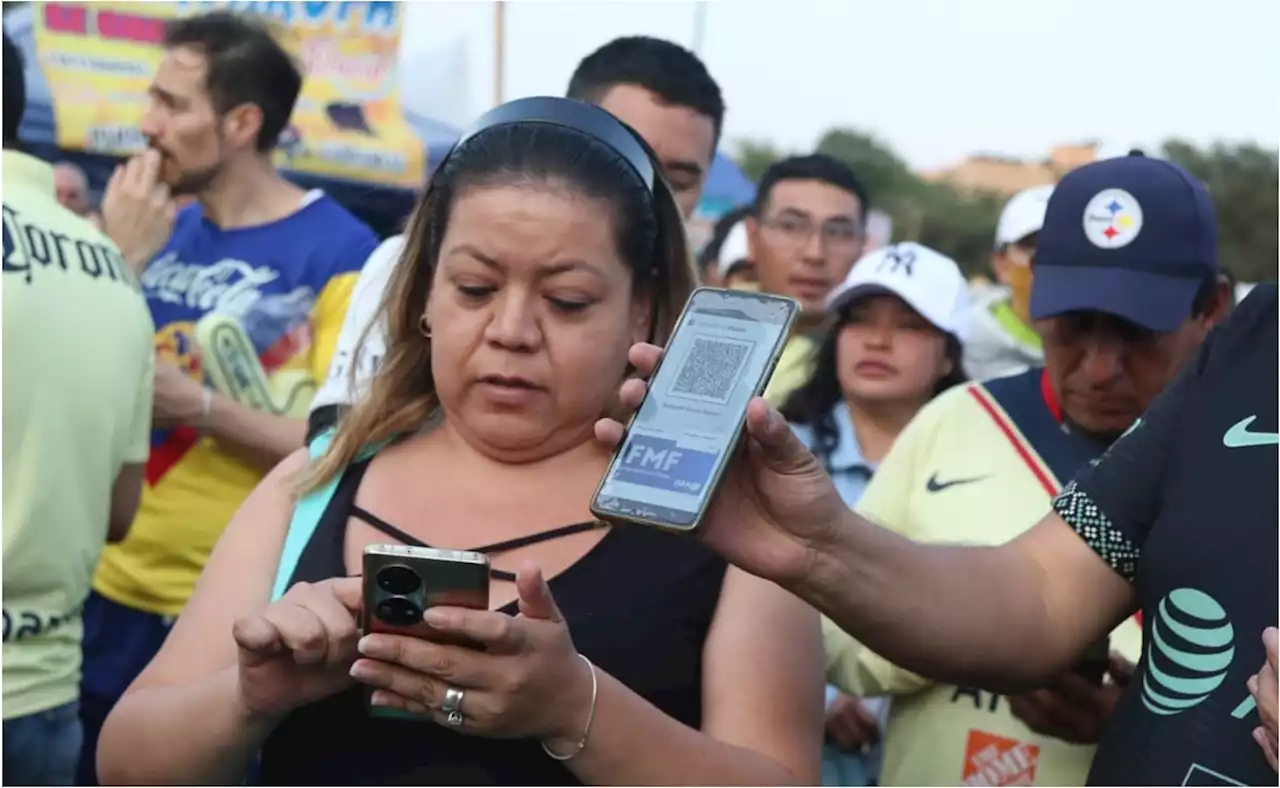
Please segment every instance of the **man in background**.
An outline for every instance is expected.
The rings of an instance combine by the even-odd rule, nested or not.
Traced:
[[[965,347],[963,363],[967,372],[975,381],[1025,372],[1029,368],[1043,363],[1043,350],[1040,337],[1032,326],[1029,311],[1033,264],[1037,237],[1044,223],[1046,208],[1054,186],[1048,185],[1029,188],[1017,194],[1008,201],[998,221],[992,265],[1001,287],[985,289],[975,295],[971,335]]]
[[[225,10],[171,21],[163,41],[164,53],[149,89],[151,101],[140,125],[150,147],[113,174],[102,203],[106,230],[138,273],[157,328],[152,452],[139,514],[126,541],[104,551],[86,608],[85,665],[81,711],[87,737],[79,774],[80,784],[95,784],[94,756],[98,731],[114,703],[156,652],[186,602],[226,523],[268,469],[304,444],[306,411],[317,383],[324,378],[359,268],[377,243],[372,232],[322,191],[304,191],[277,174],[271,157],[301,89],[302,73],[261,22]],[[178,211],[173,196],[193,195],[195,201]]]
[[[73,785],[82,736],[77,704],[81,669],[82,609],[104,541],[123,539],[137,509],[149,450],[154,326],[136,281],[115,246],[92,225],[61,204],[53,167],[19,150],[17,132],[26,104],[21,55],[7,34],[3,39],[3,385],[3,769],[8,785]]]
[[[696,54],[672,42],[646,36],[616,38],[584,58],[571,77],[566,97],[599,105],[633,128],[655,150],[663,172],[685,217],[690,217],[698,205],[722,130],[725,108],[720,88]]]
[[[68,162],[61,162],[54,167],[54,179],[57,201],[65,208],[78,216],[87,217],[90,211],[89,189],[87,177],[82,169],[76,165]]]
[[[672,42],[645,36],[616,38],[582,60],[570,79],[567,97],[599,105],[633,128],[654,150],[686,220],[698,206],[723,125],[725,106],[719,87],[697,55]],[[328,377],[315,398],[309,420],[309,435],[315,435],[336,423],[342,410],[356,400],[375,370],[385,349],[385,333],[381,328],[371,331],[363,347],[357,347],[366,327],[372,322],[404,243],[401,235],[386,239],[362,269]],[[357,367],[355,389],[351,384],[351,366]]]
[[[761,291],[795,298],[803,308],[794,332],[781,357],[764,396],[778,405],[809,377],[816,345],[812,335],[823,327],[827,317],[825,301],[832,289],[840,284],[863,252],[868,201],[866,188],[849,167],[832,157],[822,153],[783,159],[770,166],[759,183],[753,216],[747,220],[749,258],[754,265]]]

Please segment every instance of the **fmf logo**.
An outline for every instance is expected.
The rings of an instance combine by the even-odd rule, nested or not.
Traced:
[[[657,470],[666,473],[679,462],[684,453],[674,447],[666,448],[655,448],[637,442],[630,445],[624,458],[624,465]]]
[[[624,450],[621,464],[615,476],[616,480],[677,492],[696,494],[702,490],[715,466],[716,454],[682,448],[673,440],[644,436],[634,436]]]

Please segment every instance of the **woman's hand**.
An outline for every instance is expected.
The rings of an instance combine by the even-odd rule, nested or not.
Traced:
[[[745,445],[726,473],[710,509],[698,533],[703,540],[732,563],[755,575],[786,585],[808,576],[815,559],[838,529],[847,509],[822,466],[794,435],[780,414],[759,397],[748,405]],[[632,347],[628,359],[643,376],[651,375],[663,352],[657,346],[641,344]],[[619,397],[624,409],[637,411],[647,392],[644,381],[632,378],[621,387]],[[606,418],[596,423],[596,437],[604,444],[613,448],[625,439],[625,425]]]
[[[356,616],[362,605],[361,578],[333,578],[316,584],[297,583],[282,598],[257,613],[235,621],[232,634],[239,648],[239,680],[241,701],[249,714],[268,718],[282,716],[292,710],[339,692],[352,684],[348,670],[357,656],[356,645],[359,635]]]
[[[1263,640],[1267,659],[1257,674],[1249,679],[1248,687],[1255,700],[1262,725],[1255,729],[1253,734],[1273,770],[1279,770],[1277,764],[1277,754],[1280,749],[1277,744],[1277,711],[1280,683],[1277,679],[1277,650],[1280,633],[1275,627],[1264,629]]]
[[[590,711],[592,679],[588,665],[578,656],[567,627],[538,568],[529,566],[518,572],[519,614],[515,618],[499,612],[440,607],[428,610],[423,619],[441,634],[462,637],[486,647],[484,651],[393,634],[370,634],[359,641],[360,658],[350,672],[360,682],[376,688],[372,701],[378,705],[432,716],[438,723],[469,733],[500,738],[536,737],[562,752],[569,752],[581,737]],[[441,709],[449,687],[464,692],[459,707],[463,722],[452,726]]]

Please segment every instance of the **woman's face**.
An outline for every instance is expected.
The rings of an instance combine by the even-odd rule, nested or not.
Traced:
[[[837,330],[837,374],[845,398],[872,403],[912,402],[921,403],[929,399],[938,381],[952,371],[953,363],[946,357],[946,336],[898,297],[886,294],[866,296],[855,301],[849,308],[848,316]]]
[[[445,418],[468,442],[492,457],[525,461],[554,454],[590,437],[593,425],[611,401],[624,374],[629,345],[648,336],[648,301],[633,294],[631,269],[622,260],[614,242],[614,219],[608,204],[547,184],[470,188],[455,198],[426,307],[432,334],[432,369]]]

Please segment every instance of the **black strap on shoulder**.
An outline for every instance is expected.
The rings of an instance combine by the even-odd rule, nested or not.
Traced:
[[[599,521],[587,521],[548,530],[471,549],[471,551],[492,555],[504,553],[527,546],[603,527]],[[356,517],[380,532],[406,545],[430,548],[432,546],[386,521],[352,502],[349,506],[350,515]],[[515,581],[515,573],[490,568],[490,576],[495,579],[511,582]]]

